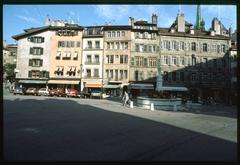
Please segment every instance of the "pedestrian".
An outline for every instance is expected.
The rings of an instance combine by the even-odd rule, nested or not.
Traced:
[[[125,104],[129,102],[129,96],[127,92],[127,91],[124,92],[123,101],[123,106],[127,105]]]

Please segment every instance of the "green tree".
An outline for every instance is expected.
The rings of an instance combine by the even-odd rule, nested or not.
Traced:
[[[6,79],[10,81],[10,82],[14,82],[15,80],[15,76],[14,69],[16,68],[16,64],[12,64],[8,63],[4,65],[3,68],[3,72],[6,73]]]

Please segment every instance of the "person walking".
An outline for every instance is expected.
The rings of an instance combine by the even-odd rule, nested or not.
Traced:
[[[128,103],[129,99],[129,95],[128,95],[127,91],[124,92],[123,101],[123,106],[127,105],[125,104]]]

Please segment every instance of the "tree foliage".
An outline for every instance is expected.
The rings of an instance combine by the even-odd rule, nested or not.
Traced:
[[[15,79],[15,74],[14,69],[16,68],[16,64],[12,64],[8,63],[4,65],[3,68],[3,72],[6,73],[6,79],[10,81],[11,82],[13,82]]]

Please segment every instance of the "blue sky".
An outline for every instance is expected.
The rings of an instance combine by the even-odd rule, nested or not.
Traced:
[[[104,25],[105,23],[109,23],[115,25],[128,25],[128,19],[130,16],[135,18],[135,20],[144,19],[151,22],[151,17],[152,13],[158,14],[158,27],[168,27],[172,24],[175,19],[179,9],[183,12],[185,16],[185,20],[195,25],[196,17],[196,11],[197,5],[3,5],[3,39],[7,41],[8,44],[15,43],[11,36],[19,34],[23,32],[23,30],[28,28],[44,26],[45,19],[48,14],[50,19],[66,20],[70,20],[83,26],[94,25]],[[231,26],[235,31],[236,27],[236,6],[232,5],[201,5],[202,15],[205,21],[205,28],[208,29],[211,27],[211,22],[214,17],[218,17],[227,29]]]

